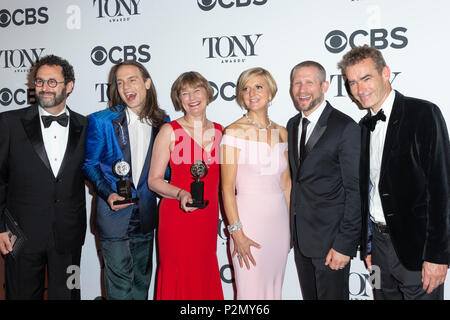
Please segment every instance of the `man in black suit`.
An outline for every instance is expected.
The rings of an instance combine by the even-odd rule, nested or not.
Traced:
[[[66,99],[73,89],[75,80],[72,66],[66,61],[56,56],[51,55],[42,58],[33,68],[32,75],[35,86],[37,104],[26,108],[0,113],[0,213],[6,208],[22,229],[27,238],[22,251],[14,257],[9,254],[13,249],[4,225],[4,214],[0,226],[0,250],[5,256],[6,299],[44,299],[45,271],[47,267],[48,299],[80,299],[79,280],[72,277],[79,275],[81,248],[85,238],[86,222],[85,186],[82,170],[85,151],[86,118],[70,110],[66,105]]]
[[[304,300],[319,299],[349,299],[349,282],[350,258],[356,255],[361,226],[359,184],[358,173],[360,153],[360,128],[350,117],[335,109],[323,98],[329,86],[323,66],[313,61],[305,61],[295,66],[291,73],[291,95],[299,114],[290,119],[287,125],[289,149],[289,160],[292,174],[291,211],[291,229],[295,252],[295,258]]]
[[[430,102],[404,96],[397,91],[392,90],[390,83],[390,71],[380,51],[372,47],[364,46],[354,48],[344,56],[339,66],[346,80],[349,93],[358,104],[370,112],[361,120],[361,144],[360,183],[362,210],[362,252],[368,267],[376,266],[382,283],[375,283],[375,299],[443,299],[443,288],[450,257],[449,175],[450,171],[449,140],[445,122],[438,107]]]

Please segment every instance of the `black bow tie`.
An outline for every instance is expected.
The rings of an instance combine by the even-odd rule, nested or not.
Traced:
[[[68,123],[68,117],[65,113],[58,116],[41,116],[45,128],[51,127],[50,126],[53,121],[55,121],[61,125],[62,126],[66,127]]]
[[[378,120],[385,121],[386,121],[386,117],[382,109],[375,115],[367,118],[363,121],[363,123],[370,131],[374,131],[376,125],[378,121]]]

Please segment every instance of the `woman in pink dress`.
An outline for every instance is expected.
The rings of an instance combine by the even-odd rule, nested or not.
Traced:
[[[287,132],[285,128],[274,123],[268,118],[268,108],[277,91],[277,86],[270,73],[261,68],[253,68],[243,72],[239,77],[236,89],[236,98],[239,105],[247,110],[246,114],[226,128],[221,144],[221,170],[223,201],[232,241],[230,242],[237,292],[236,298],[240,300],[255,299],[281,299],[282,287],[288,253],[290,249],[289,216],[288,211],[291,183],[287,157]]]

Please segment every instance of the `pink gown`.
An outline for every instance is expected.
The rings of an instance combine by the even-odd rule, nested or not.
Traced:
[[[281,175],[287,167],[285,153],[287,149],[287,143],[277,143],[271,148],[268,143],[241,139],[224,134],[221,144],[239,149],[239,157],[236,181],[236,199],[239,217],[242,223],[244,232],[246,236],[261,245],[260,249],[251,246],[251,251],[256,263],[256,267],[250,263],[250,271],[244,265],[241,269],[236,254],[233,259],[233,263],[237,292],[236,300],[274,300],[281,299],[282,287],[287,259],[290,248],[289,217],[285,196],[281,187]],[[234,243],[230,240],[231,254],[234,250]]]

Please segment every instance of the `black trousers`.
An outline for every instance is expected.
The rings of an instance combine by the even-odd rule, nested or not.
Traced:
[[[444,284],[441,285],[428,295],[422,288],[422,271],[412,271],[405,268],[401,263],[398,258],[394,248],[389,234],[379,232],[376,228],[372,228],[373,232],[372,243],[372,265],[377,266],[380,271],[380,285],[375,284],[375,300],[444,300]]]
[[[349,280],[350,262],[342,270],[333,270],[328,267],[330,266],[325,266],[325,257],[321,258],[312,258],[304,256],[301,252],[296,242],[294,245],[295,251],[295,260],[301,288],[302,294],[304,300],[349,300]]]
[[[380,272],[380,285],[375,284],[375,300],[443,300],[444,294],[444,284],[438,287],[432,293],[428,294],[422,288],[422,275],[421,271],[412,271],[407,269],[401,264],[393,247],[389,234],[381,233],[375,228],[373,228],[372,247],[372,265],[377,266]]]
[[[30,253],[22,252],[18,257],[14,258],[9,254],[5,256],[5,295],[7,300],[40,300],[44,299],[45,285],[45,273],[47,269],[48,287],[47,296],[49,300],[80,300],[79,277],[79,271],[81,255],[81,247],[72,252],[63,254],[56,252],[52,240],[50,240],[47,248],[35,253]]]

